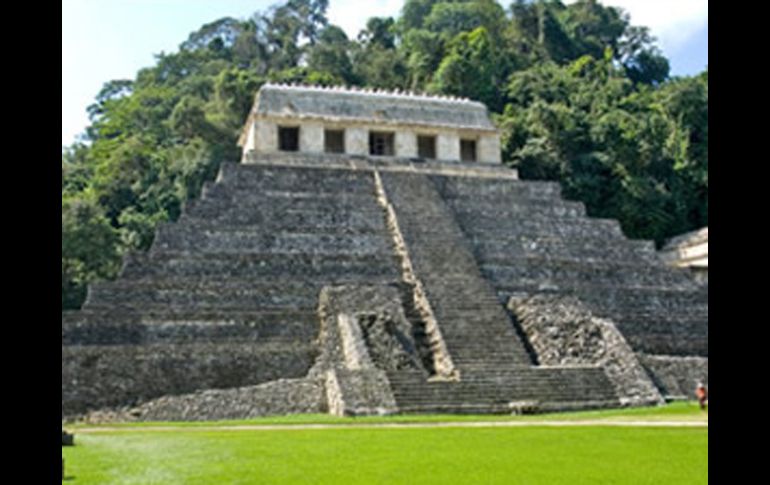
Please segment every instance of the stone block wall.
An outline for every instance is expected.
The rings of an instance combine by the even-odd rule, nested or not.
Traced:
[[[324,382],[319,379],[281,379],[254,386],[247,386],[231,389],[209,389],[187,394],[164,396],[133,407],[128,406],[114,409],[94,410],[83,416],[83,420],[91,423],[120,421],[124,422],[137,421],[199,421],[241,419],[248,419],[262,416],[328,412],[326,401]]]
[[[478,151],[478,158],[481,163],[501,163],[501,153],[500,138],[497,136],[485,136],[479,136],[477,149]]]
[[[354,155],[360,155],[365,156],[369,154],[369,142],[368,131],[362,127],[350,127],[345,130],[345,149],[347,154]]]
[[[436,139],[436,151],[438,160],[447,161],[460,161],[460,147],[459,136],[455,133],[448,133],[439,133]]]
[[[677,356],[655,355],[639,354],[639,359],[663,394],[670,399],[695,399],[695,390],[698,382],[703,382],[708,388],[708,358],[693,356],[685,357]]]
[[[398,130],[395,134],[395,150],[396,156],[408,158],[418,156],[417,141],[417,137],[416,133],[404,130]]]
[[[410,159],[418,156],[417,135],[424,135],[436,136],[436,161],[460,163],[460,138],[476,139],[477,147],[477,161],[472,163],[501,164],[501,156],[499,135],[482,132],[432,127],[402,126],[391,124],[380,125],[338,121],[323,123],[316,121],[306,121],[288,117],[282,120],[270,118],[254,120],[247,132],[243,149],[243,161],[248,164],[251,153],[262,154],[285,153],[289,155],[297,152],[279,152],[278,147],[278,126],[299,126],[299,153],[323,155],[325,151],[324,129],[345,130],[345,155],[369,156],[369,132],[374,131],[394,132],[394,158]]]
[[[614,386],[621,403],[634,405],[662,403],[662,397],[643,369],[631,348],[611,321],[595,317],[577,298],[551,295],[540,295],[526,298],[511,298],[508,307],[514,313],[541,365],[554,366],[584,365],[589,364],[601,366]]]
[[[62,317],[62,415],[75,415],[94,408],[121,407],[149,420],[177,414],[193,420],[327,409],[340,414],[407,412],[510,412],[512,402],[537,401],[541,409],[564,409],[629,403],[657,402],[648,375],[669,396],[685,393],[707,369],[707,288],[694,288],[678,273],[662,264],[649,244],[626,241],[615,222],[586,219],[583,205],[561,200],[558,184],[521,181],[499,166],[478,164],[277,152],[252,159],[254,164],[223,164],[217,183],[206,186],[201,199],[188,205],[178,223],[161,226],[151,252],[128,257],[119,281],[93,285],[84,312]],[[555,300],[528,300],[514,309],[527,329],[523,334],[500,303],[513,295],[540,293],[558,294]],[[534,343],[540,367],[530,357],[523,335]],[[368,151],[367,131],[359,130],[361,148]],[[305,136],[304,145],[318,146],[320,138]],[[253,136],[278,136],[256,126]],[[586,307],[569,302],[570,294]]]
[[[320,153],[324,152],[325,146],[325,140],[324,125],[320,123],[306,122],[301,125],[300,132],[299,148],[301,152],[314,153]]]
[[[427,375],[422,367],[413,342],[406,346],[396,338],[388,327],[388,323],[400,330],[402,338],[411,339],[411,325],[404,315],[400,289],[393,286],[365,285],[346,285],[324,287],[319,298],[319,311],[322,321],[320,341],[320,354],[309,375],[323,378],[325,382],[328,406],[331,413],[340,415],[387,414],[396,412],[397,408],[384,367],[388,367],[388,363],[400,363]],[[403,359],[407,351],[412,351],[411,358]]]
[[[278,151],[278,134],[277,125],[273,123],[261,121],[256,121],[253,128],[254,136],[254,151],[258,153],[274,153]]]
[[[316,356],[316,350],[310,345],[281,345],[196,343],[175,345],[120,345],[62,346],[62,416],[71,416],[93,409],[137,403],[168,395],[176,395],[207,389],[220,389],[258,384],[281,378],[297,378],[305,376]]]

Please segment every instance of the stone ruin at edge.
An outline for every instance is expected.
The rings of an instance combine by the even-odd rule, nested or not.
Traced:
[[[501,165],[499,136],[484,105],[464,99],[408,93],[267,84],[260,89],[241,136],[242,161],[222,164],[217,180],[206,185],[199,200],[188,202],[178,222],[161,225],[149,252],[127,255],[118,280],[91,285],[83,310],[62,313],[62,415],[69,418],[94,413],[121,419],[222,419],[286,413],[325,412],[350,415],[400,413],[512,413],[654,404],[691,394],[696,382],[708,378],[708,285],[698,283],[687,270],[666,266],[651,242],[626,239],[616,221],[586,217],[583,204],[562,199],[557,183],[519,180],[516,171]]]

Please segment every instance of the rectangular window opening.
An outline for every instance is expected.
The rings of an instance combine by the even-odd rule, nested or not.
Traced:
[[[436,159],[436,136],[424,136],[418,135],[417,139],[418,147],[418,155],[420,158],[431,159]]]
[[[390,132],[370,132],[369,139],[369,147],[371,155],[386,156],[394,156],[394,133]]]
[[[477,157],[476,140],[462,139],[460,142],[460,149],[461,161],[476,161]]]
[[[344,130],[325,130],[325,136],[324,140],[326,153],[345,153],[344,136]]]
[[[278,126],[279,150],[284,151],[294,152],[299,151],[299,127],[284,127]]]

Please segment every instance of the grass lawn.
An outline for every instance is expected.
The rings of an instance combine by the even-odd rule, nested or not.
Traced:
[[[478,483],[533,484],[617,484],[708,483],[708,428],[590,426],[586,427],[540,427],[424,428],[408,429],[344,427],[329,429],[219,430],[207,422],[205,430],[193,425],[165,431],[152,424],[91,432],[74,427],[76,446],[62,448],[67,464],[67,484],[247,484],[256,483],[402,484],[425,483],[448,484]],[[605,419],[609,421],[652,418],[670,421],[672,416],[699,418],[704,415],[688,402],[661,408],[538,416],[533,419]],[[305,419],[315,422],[363,423],[368,420],[317,417],[252,420],[226,424],[298,423]],[[452,421],[490,419],[486,417],[432,417],[409,417],[408,421]],[[404,416],[367,421],[401,422]]]

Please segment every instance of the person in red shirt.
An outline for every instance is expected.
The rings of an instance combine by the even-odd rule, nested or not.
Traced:
[[[706,389],[703,383],[699,382],[696,388],[696,396],[698,400],[701,409],[705,411],[708,398],[708,394]]]

